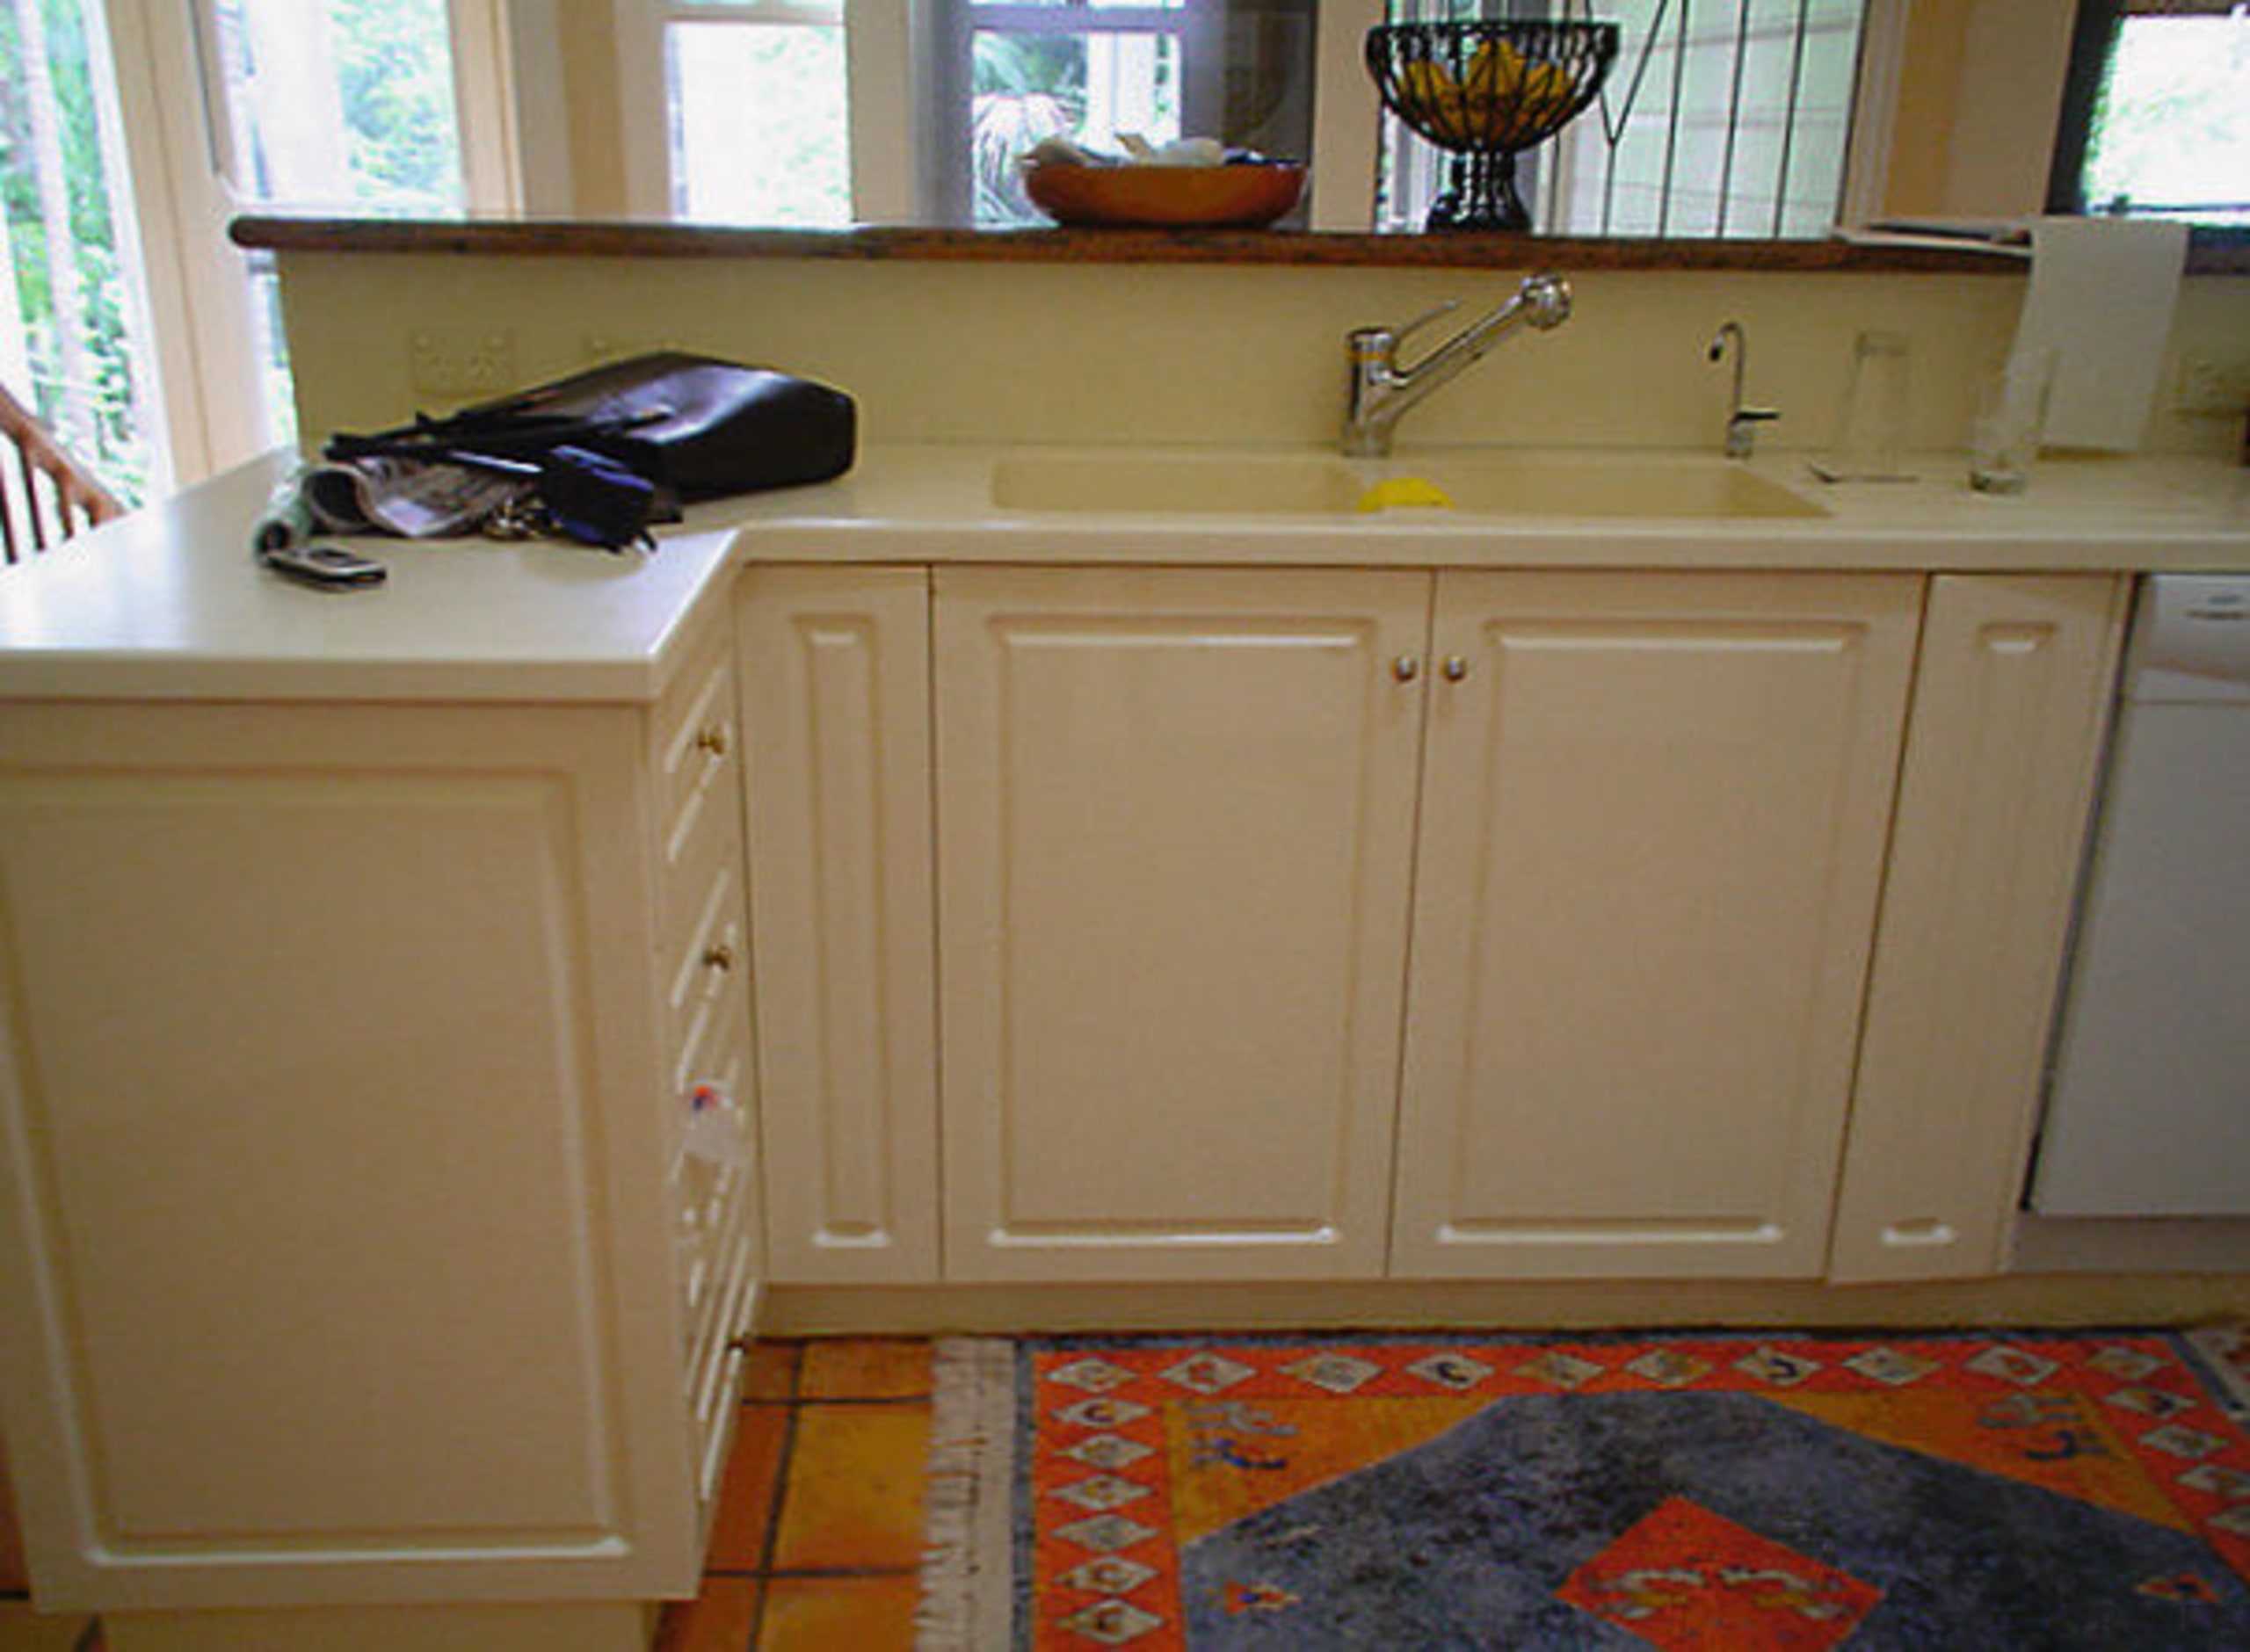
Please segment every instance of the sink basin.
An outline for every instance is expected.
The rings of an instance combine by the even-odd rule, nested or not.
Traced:
[[[1821,505],[1732,461],[1697,455],[1516,453],[1359,460],[1314,453],[1077,453],[1023,456],[1002,460],[993,471],[993,502],[1000,509],[1029,512],[1106,514],[1332,515],[1360,513],[1373,488],[1400,502],[1438,490],[1449,505],[1397,504],[1378,511],[1383,519],[1506,518],[1667,520],[1808,518],[1829,514]]]

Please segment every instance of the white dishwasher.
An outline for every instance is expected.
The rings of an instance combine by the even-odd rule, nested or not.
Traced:
[[[2041,1214],[2094,1217],[2250,1215],[2250,576],[2157,576],[2145,581],[2124,670],[2115,740],[2065,995],[2050,1091],[2029,1202]]]

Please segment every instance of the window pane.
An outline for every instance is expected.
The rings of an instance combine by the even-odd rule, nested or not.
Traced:
[[[1185,9],[1188,0],[970,0],[971,4],[981,7],[1020,7],[1061,11],[1074,9],[1105,10],[1177,11]]]
[[[1181,136],[1180,40],[1174,35],[1142,33],[1028,34],[979,30],[973,40],[971,150],[975,222],[986,225],[1044,221],[1022,194],[1018,159],[1042,138],[1062,135],[1092,149],[1116,151],[1122,134],[1135,134],[1157,145]]]
[[[2085,188],[2088,209],[2100,210],[2123,197],[2133,211],[2174,214],[2213,223],[2250,223],[2250,12],[2229,17],[2131,17],[2124,19],[2090,140]]]
[[[0,250],[0,378],[57,436],[63,446],[127,502],[140,502],[164,473],[144,376],[135,374],[134,335],[142,321],[127,273],[120,267],[117,230],[123,175],[110,141],[115,127],[104,116],[110,87],[90,59],[88,33],[80,4],[11,9],[0,17],[0,197],[4,197],[5,234]]]
[[[845,47],[840,26],[699,22],[667,25],[667,71],[673,121],[674,214],[695,222],[821,228],[848,223],[852,216]]]
[[[246,202],[374,214],[446,215],[465,206],[446,0],[214,0],[212,7],[233,149],[235,187]]]
[[[1823,236],[1832,228],[1840,197],[1863,0],[1605,0],[1597,15],[1621,25],[1622,45],[1600,100],[1550,141],[1518,158],[1518,179],[1537,228],[1550,233],[1688,236]],[[1385,120],[1378,223],[1383,228],[1419,228],[1451,169],[1445,156],[1394,120]],[[1395,0],[1390,11],[1397,21],[1456,20],[1479,9],[1458,0]],[[1553,15],[1578,19],[1586,11],[1564,0]],[[1528,5],[1509,15],[1533,16]]]

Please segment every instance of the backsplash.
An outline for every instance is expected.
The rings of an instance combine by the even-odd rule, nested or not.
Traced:
[[[288,252],[280,260],[301,428],[309,438],[482,399],[428,377],[431,357],[492,349],[521,385],[635,350],[670,345],[784,367],[852,392],[868,441],[1323,444],[1335,438],[1344,401],[1344,334],[1357,325],[1399,325],[1451,299],[1471,315],[1506,298],[1521,271],[692,259]],[[1718,449],[1726,416],[1729,372],[1709,363],[1704,346],[1722,321],[1738,320],[1749,334],[1749,399],[1782,411],[1760,446],[1804,451],[1828,443],[1854,335],[1872,327],[1906,334],[1912,351],[1911,446],[1956,450],[1964,440],[1974,382],[2006,354],[2026,283],[2020,275],[1602,270],[1575,276],[1576,315],[1555,332],[1517,336],[1403,422],[1399,445],[1622,446]],[[2203,276],[2185,283],[2160,398],[2186,353],[2250,358],[2250,279]],[[2158,411],[2145,438],[2148,449],[2232,454],[2242,441],[2241,420]]]

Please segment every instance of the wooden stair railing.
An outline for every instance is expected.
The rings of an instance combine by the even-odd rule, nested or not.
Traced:
[[[43,424],[4,387],[0,387],[0,425],[15,453],[14,475],[0,478],[0,546],[8,564],[53,547],[80,531],[124,514],[126,507],[56,444]]]

